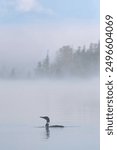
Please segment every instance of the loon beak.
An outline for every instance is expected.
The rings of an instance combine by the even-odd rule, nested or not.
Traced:
[[[44,117],[40,116],[40,118],[46,119]]]

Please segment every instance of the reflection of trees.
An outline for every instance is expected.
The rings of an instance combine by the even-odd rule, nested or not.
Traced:
[[[48,53],[45,59],[41,62],[38,63],[37,70],[38,76],[44,75],[45,76],[55,76],[59,77],[64,76],[82,76],[93,75],[99,73],[100,52],[100,43],[91,43],[88,49],[87,50],[85,46],[81,47],[77,47],[79,48],[75,50],[69,46],[64,46],[58,50],[56,54],[56,58],[55,58],[53,63],[50,64],[50,59]]]

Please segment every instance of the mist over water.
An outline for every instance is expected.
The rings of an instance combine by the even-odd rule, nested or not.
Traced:
[[[84,79],[67,79],[57,80],[53,79],[49,80],[48,79],[36,80],[0,80],[0,149],[9,150],[17,150],[15,149],[24,150],[29,149],[31,150],[36,149],[47,150],[57,150],[62,149],[75,150],[79,149],[84,150],[99,150],[99,78],[92,78]],[[50,129],[48,136],[44,128],[36,128],[34,127],[44,126],[46,122],[39,117],[45,115],[49,116],[51,121],[50,124],[60,124],[65,126],[65,129]]]
[[[52,0],[10,0],[0,0],[0,150],[99,150],[99,81],[100,59],[99,24],[99,0],[76,0],[72,1]],[[65,127],[63,128],[45,128],[45,120],[39,117],[42,116],[50,116],[50,125],[61,125]]]

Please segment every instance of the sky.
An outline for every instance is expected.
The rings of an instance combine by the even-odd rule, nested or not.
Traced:
[[[21,64],[26,65],[32,63],[32,64],[37,62],[41,59],[46,55],[48,49],[52,57],[58,49],[64,45],[69,45],[76,48],[80,45],[87,45],[91,42],[98,42],[99,38],[99,0],[0,0],[0,67],[4,65],[14,65]]]

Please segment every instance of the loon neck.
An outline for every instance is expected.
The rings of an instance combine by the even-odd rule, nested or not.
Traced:
[[[49,128],[49,123],[47,122],[45,126],[47,128]]]

